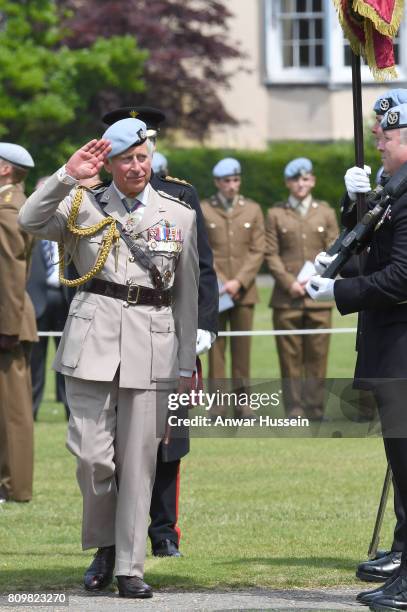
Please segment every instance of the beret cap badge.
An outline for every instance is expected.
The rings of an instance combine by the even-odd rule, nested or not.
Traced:
[[[390,107],[390,102],[388,98],[384,98],[380,100],[380,108],[381,110],[386,112]]]
[[[399,112],[395,111],[390,111],[387,115],[387,124],[393,126],[397,124],[399,120]]]
[[[129,117],[136,118],[139,114],[139,112],[135,110],[131,110],[133,111],[130,111],[129,115],[131,116]]]

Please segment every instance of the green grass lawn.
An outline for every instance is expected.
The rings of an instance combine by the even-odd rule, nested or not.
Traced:
[[[268,438],[210,439],[192,439],[192,452],[182,463],[180,525],[184,535],[180,544],[185,557],[179,559],[147,559],[146,580],[154,586],[196,588],[264,586],[271,587],[312,587],[355,584],[355,564],[366,556],[385,470],[385,462],[381,439],[374,438],[355,439],[286,439]],[[75,478],[75,462],[64,446],[66,427],[62,406],[54,404],[52,379],[49,375],[46,395],[35,429],[35,483],[34,500],[28,504],[7,503],[0,506],[0,592],[68,589],[81,585],[83,572],[92,555],[80,550],[81,514],[81,499]],[[351,377],[355,358],[353,335],[339,335],[332,338],[328,375],[334,377]],[[279,377],[273,337],[254,339],[252,376],[258,378]],[[266,305],[269,292],[262,290],[262,302],[257,309],[255,329],[270,329],[270,312]],[[390,544],[393,517],[390,503],[383,530],[383,545]],[[334,326],[352,327],[356,325],[355,317],[340,318],[337,314]]]

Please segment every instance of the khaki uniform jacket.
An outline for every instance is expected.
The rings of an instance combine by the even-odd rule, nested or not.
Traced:
[[[26,198],[21,184],[16,184],[3,189],[0,193],[0,334],[19,336],[19,341],[37,341],[36,321],[33,306],[29,296],[26,291],[30,255],[33,241],[18,225],[18,213]]]
[[[240,195],[232,209],[226,211],[216,195],[201,202],[202,211],[204,216],[210,244],[213,252],[214,268],[218,278],[222,283],[232,279],[237,279],[243,287],[238,303],[242,305],[249,305],[257,303],[259,299],[255,282],[257,273],[264,259],[265,241],[263,213],[259,204]]]
[[[314,308],[319,309],[332,307],[334,302],[317,303],[309,297],[292,298],[289,293],[289,289],[307,260],[313,262],[318,253],[327,249],[337,237],[339,232],[335,211],[325,202],[313,200],[305,217],[303,217],[291,207],[288,202],[279,203],[269,210],[266,221],[266,261],[270,271],[275,280],[275,285],[270,302],[270,306],[276,308]]]
[[[128,306],[125,301],[79,290],[72,302],[62,338],[53,365],[58,372],[77,378],[96,381],[112,381],[120,364],[119,386],[126,388],[153,389],[158,379],[176,379],[180,369],[193,370],[195,366],[195,357],[199,272],[196,239],[195,213],[177,201],[159,194],[151,188],[143,218],[135,228],[138,233],[136,243],[148,251],[149,229],[169,222],[172,227],[181,231],[183,242],[181,252],[168,252],[162,249],[158,240],[153,255],[153,261],[167,280],[166,288],[173,287],[175,303],[172,307],[157,308],[145,305]],[[22,227],[40,237],[64,242],[80,276],[86,273],[94,266],[106,227],[93,236],[82,237],[77,241],[67,229],[67,219],[75,189],[61,182],[55,174],[27,200],[20,213],[20,223]],[[121,238],[116,272],[114,248],[110,253],[104,267],[97,276],[102,279],[122,284],[132,283],[153,288],[150,274],[133,259],[125,242]],[[129,215],[112,183],[101,196],[105,212],[125,225]],[[76,224],[87,228],[105,218],[91,192],[86,191]]]

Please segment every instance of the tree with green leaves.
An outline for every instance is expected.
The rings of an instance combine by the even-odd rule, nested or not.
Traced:
[[[20,143],[27,148],[36,160],[36,175],[48,174],[62,164],[73,150],[79,145],[101,133],[102,127],[100,117],[112,96],[133,95],[144,91],[143,70],[148,53],[139,49],[135,36],[113,36],[108,39],[96,37],[87,47],[71,49],[63,43],[68,31],[61,24],[66,16],[54,0],[0,0],[0,140]]]
[[[71,9],[65,21],[68,31],[65,41],[71,48],[79,49],[91,44],[101,35],[107,40],[115,36],[136,35],[139,46],[149,52],[145,67],[146,91],[119,95],[113,93],[109,110],[115,107],[136,104],[147,104],[160,107],[165,111],[167,118],[165,126],[180,129],[197,138],[203,138],[211,128],[221,124],[237,123],[222,103],[220,91],[229,87],[231,79],[238,69],[244,56],[239,47],[229,37],[229,22],[233,15],[228,7],[230,3],[224,0],[57,0],[60,7]]]

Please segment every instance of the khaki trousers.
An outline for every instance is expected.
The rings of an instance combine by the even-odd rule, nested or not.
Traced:
[[[286,413],[291,415],[304,414],[311,417],[322,417],[324,408],[324,380],[326,376],[327,361],[330,338],[330,334],[276,336],[276,340],[283,386],[283,396]],[[332,309],[278,309],[274,308],[273,313],[273,325],[276,330],[314,329],[331,327]]]
[[[67,447],[77,458],[77,476],[83,499],[83,520],[82,539],[83,549],[116,545],[116,575],[143,576],[151,495],[155,477],[157,450],[161,438],[157,436],[157,426],[162,438],[167,410],[167,393],[162,391],[125,389],[118,387],[118,374],[112,382],[92,382],[66,376],[66,389],[70,416],[67,440]]]
[[[219,390],[232,391],[238,394],[246,392],[246,387],[250,374],[250,361],[251,339],[249,335],[242,337],[230,337],[231,353],[232,387],[224,386],[220,381],[227,378],[225,364],[226,337],[221,337],[216,340],[209,352],[209,392],[215,392]],[[254,305],[238,305],[229,310],[219,314],[219,331],[225,331],[229,323],[230,331],[250,331],[253,325]],[[252,416],[252,411],[248,406],[238,402],[233,408],[235,416]],[[229,408],[225,405],[212,406],[210,416],[226,416]]]
[[[250,374],[250,361],[251,339],[248,335],[244,337],[230,337],[232,372],[232,378],[235,380],[249,378]],[[219,314],[219,331],[226,331],[228,322],[231,331],[250,331],[253,325],[254,305],[238,305],[231,309]],[[226,337],[219,337],[215,342],[209,352],[209,379],[226,379],[225,366],[225,359]]]
[[[30,360],[31,343],[22,342],[12,351],[0,352],[0,486],[9,498],[16,501],[28,501],[32,499],[33,468],[33,423]]]

